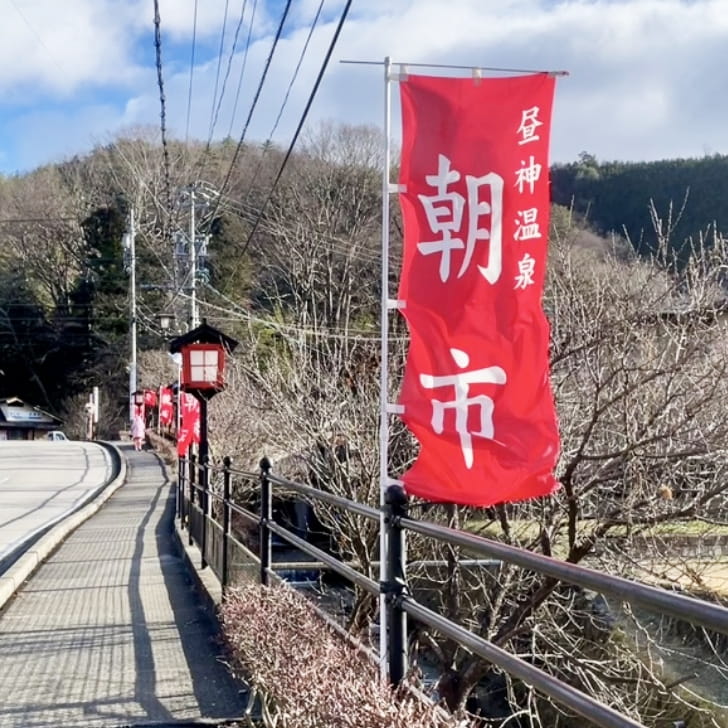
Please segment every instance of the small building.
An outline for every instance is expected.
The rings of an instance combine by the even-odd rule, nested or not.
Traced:
[[[60,429],[63,420],[34,406],[30,405],[15,397],[0,399],[0,440],[29,440],[46,439],[50,431]]]

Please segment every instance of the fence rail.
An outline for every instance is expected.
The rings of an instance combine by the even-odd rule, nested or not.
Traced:
[[[259,546],[258,563],[245,566],[262,584],[269,584],[274,570],[271,539],[274,534],[329,569],[373,595],[385,594],[387,613],[387,675],[394,685],[402,681],[408,668],[406,615],[431,628],[533,687],[550,698],[603,728],[645,728],[640,723],[449,620],[415,600],[408,592],[403,533],[409,531],[466,549],[470,552],[539,573],[552,579],[619,597],[622,601],[717,632],[728,635],[728,608],[535,553],[472,534],[408,517],[406,497],[400,488],[392,485],[387,491],[384,506],[389,582],[378,582],[273,520],[273,492],[276,487],[378,522],[382,515],[381,510],[272,474],[268,459],[262,459],[260,473],[232,469],[230,458],[224,458],[222,466],[197,461],[192,457],[178,460],[177,514],[183,527],[188,528],[189,544],[196,543],[200,549],[202,566],[210,566],[225,589],[232,581],[231,548],[237,544],[231,529],[233,513],[257,529]],[[257,485],[260,503],[257,515],[231,498],[233,479]]]

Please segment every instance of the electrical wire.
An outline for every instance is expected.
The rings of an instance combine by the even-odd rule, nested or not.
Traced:
[[[374,263],[378,264],[381,259],[379,251],[368,251],[365,247],[355,251],[355,244],[350,240],[331,235],[318,234],[316,240],[320,243],[324,243],[331,252],[336,253],[345,257],[350,257],[366,263]],[[253,222],[256,218],[257,212],[246,212],[241,209],[236,212],[249,222]],[[269,233],[274,234],[279,230],[269,222],[264,221],[262,224]],[[241,205],[244,203],[231,203],[230,207],[235,210],[236,204]]]
[[[15,0],[10,0],[10,4],[12,5],[16,12],[36,38],[40,46],[52,57],[54,57],[54,55],[46,45],[42,39],[42,38],[34,26],[30,22],[25,14],[21,10]]]
[[[311,107],[330,59],[353,0],[347,0],[346,4],[343,9],[336,29],[309,98],[285,156],[267,196],[262,205],[258,216],[247,238],[240,255],[245,253],[257,229],[263,214],[283,173]]]
[[[192,39],[190,65],[188,96],[186,122],[185,145],[187,145],[189,138],[192,101],[192,96],[194,69],[196,45],[197,19],[198,15],[198,0],[194,0],[193,23]]]
[[[211,112],[210,117],[210,124],[208,140],[208,147],[213,135],[216,114],[217,96],[218,92],[222,63],[224,44],[226,29],[229,6],[229,0],[225,0],[224,14],[221,32],[220,43],[218,54],[216,76],[214,88]]]
[[[283,334],[289,332],[296,335],[296,341],[302,335],[356,341],[379,342],[382,334],[372,334],[368,331],[359,329],[345,329],[334,327],[319,330],[309,327],[296,326],[295,324],[286,324],[257,316],[242,308],[230,298],[209,284],[204,285],[208,289],[227,303],[232,308],[226,308],[206,300],[199,302],[200,306],[206,307],[210,310],[230,314],[229,320],[246,321],[275,329]],[[407,341],[407,337],[397,337],[389,336],[390,341]]]
[[[227,136],[231,137],[238,106],[247,60],[248,52],[250,45],[257,7],[257,0],[253,0],[253,4],[249,28],[241,66],[241,71],[239,76],[230,124],[228,130]]]
[[[167,212],[169,217],[171,217],[171,195],[170,174],[169,153],[166,136],[166,106],[163,77],[162,64],[161,37],[161,21],[159,9],[159,0],[154,0],[154,38],[157,78],[159,90],[160,104],[160,118],[161,140],[163,152],[164,182],[167,200]]]
[[[208,142],[208,145],[212,138],[218,120],[222,102],[225,92],[237,46],[240,31],[243,25],[245,12],[248,0],[244,0],[236,29],[234,35],[233,41],[229,55],[225,74],[223,79],[222,88],[215,112]]]
[[[296,66],[293,73],[280,108],[274,123],[268,136],[268,140],[272,140],[279,124],[288,101],[293,86],[296,80],[316,26],[322,10],[325,0],[320,0],[320,2],[303,47]],[[263,150],[253,175],[252,179],[257,179],[266,154],[271,145],[266,145]]]
[[[254,97],[240,138],[234,153],[227,173],[219,190],[222,195],[229,183],[231,176],[239,155],[253,114],[260,96],[261,91],[268,73],[272,59],[282,34],[283,28],[293,0],[287,0],[272,46],[270,50]],[[214,217],[219,204],[219,197],[211,216]]]
[[[200,154],[194,166],[195,170],[191,178],[195,179],[199,176],[206,157],[210,151],[215,128],[217,124],[221,107],[231,70],[232,64],[237,47],[240,31],[244,22],[244,18],[248,0],[244,0],[238,22],[236,28],[230,52],[219,98],[216,106],[213,98],[213,103],[214,115],[210,126],[208,138],[204,149]],[[252,18],[249,33],[249,39],[252,29]],[[245,63],[245,55],[243,61],[243,70]],[[219,63],[218,65],[218,78],[219,76]],[[215,94],[217,96],[217,84]],[[226,5],[226,16],[227,14],[227,3]]]
[[[67,222],[69,221],[78,222],[78,217],[46,217],[44,218],[12,218],[0,219],[0,224],[22,224],[39,223],[39,224],[51,222]]]
[[[332,235],[319,234],[316,241],[325,243],[330,250],[345,257],[351,257],[369,263],[379,263],[381,256],[379,251],[369,251],[364,248],[354,252],[352,241]],[[236,200],[227,196],[222,196],[228,207],[236,212],[244,219],[249,222],[253,222],[259,215],[260,210],[245,202]],[[276,228],[269,222],[263,220],[262,224],[268,232],[275,234]]]

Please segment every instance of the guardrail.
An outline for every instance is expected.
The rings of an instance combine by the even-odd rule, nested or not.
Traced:
[[[386,581],[379,583],[272,520],[273,488],[279,487],[375,521],[382,519],[381,510],[273,474],[268,459],[262,459],[260,473],[232,469],[230,457],[224,458],[222,466],[197,462],[193,456],[179,459],[178,472],[177,514],[183,526],[187,528],[190,542],[199,545],[203,566],[210,566],[225,588],[231,583],[231,547],[238,543],[230,531],[233,515],[245,520],[258,531],[259,551],[256,577],[263,584],[269,584],[273,573],[272,546],[273,534],[372,595],[385,595],[387,614],[387,667],[389,680],[396,685],[404,678],[407,668],[406,615],[430,627],[597,725],[606,728],[645,728],[641,724],[442,616],[417,601],[408,592],[403,543],[405,530],[468,549],[469,553],[480,555],[542,574],[557,581],[616,596],[622,601],[728,635],[728,608],[542,555],[458,530],[408,517],[406,496],[400,487],[391,486],[386,493],[383,519],[388,544],[386,573],[392,576]],[[231,497],[233,477],[258,485],[260,505],[258,514],[235,502]],[[220,520],[212,516],[217,510]]]

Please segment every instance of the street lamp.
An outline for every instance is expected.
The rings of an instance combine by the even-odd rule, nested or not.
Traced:
[[[142,416],[143,418],[144,410],[145,399],[144,390],[138,389],[133,391],[131,396],[132,408],[132,420],[137,416]]]
[[[160,327],[163,331],[167,331],[170,329],[176,318],[174,313],[163,312],[159,314],[158,313],[157,317]]]
[[[208,324],[204,319],[202,324],[188,332],[177,337],[170,342],[169,350],[172,355],[181,354],[180,389],[195,396],[200,403],[200,431],[199,454],[200,460],[207,457],[208,452],[207,429],[207,401],[224,389],[225,356],[237,347],[238,342]]]
[[[237,347],[238,342],[208,324],[204,319],[202,324],[187,333],[177,337],[170,342],[169,350],[171,354],[181,354],[181,388],[185,391],[193,394],[199,399],[208,399],[224,389],[225,356]]]
[[[202,324],[171,341],[169,348],[172,355],[181,354],[181,377],[179,385],[180,390],[190,393],[198,400],[200,413],[198,454],[200,466],[200,476],[199,480],[202,491],[202,566],[206,565],[206,525],[209,505],[208,500],[208,470],[207,466],[209,450],[207,422],[207,401],[225,387],[224,374],[226,352],[231,352],[237,347],[238,342],[210,325],[203,319]]]

